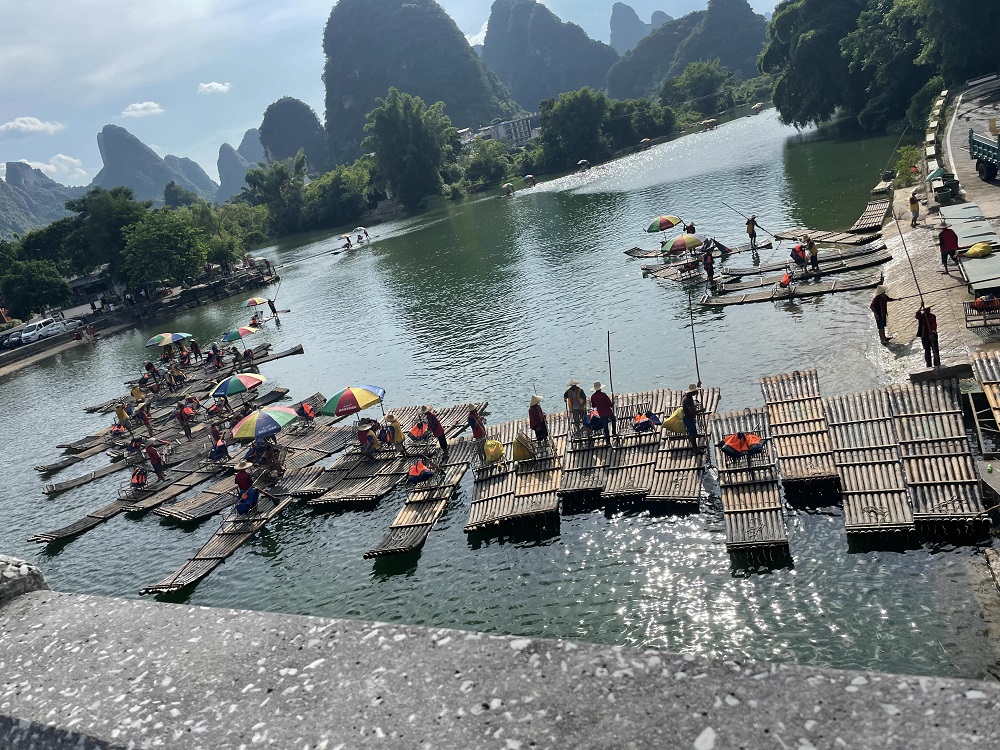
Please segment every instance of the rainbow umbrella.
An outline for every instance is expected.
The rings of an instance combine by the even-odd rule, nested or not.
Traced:
[[[244,336],[256,333],[258,329],[250,327],[239,327],[226,332],[222,337],[225,342],[233,342],[242,339]]]
[[[236,424],[232,431],[233,437],[238,440],[261,440],[277,433],[284,427],[296,420],[298,416],[295,411],[287,407],[269,406],[260,409],[252,413]]]
[[[685,233],[678,236],[670,243],[663,248],[663,251],[672,254],[681,254],[697,248],[704,244],[704,238],[694,233]]]
[[[359,385],[346,388],[330,398],[321,410],[320,414],[339,417],[355,413],[381,403],[386,391],[378,386],[366,385]]]
[[[218,383],[210,395],[214,398],[227,397],[246,392],[266,382],[266,378],[260,375],[249,373],[241,373],[225,379]]]
[[[191,337],[193,335],[189,333],[160,333],[150,339],[145,346],[148,347],[170,345]]]
[[[267,300],[266,298],[256,297],[252,297],[245,302],[245,308],[253,307],[266,304]]]
[[[654,233],[664,231],[683,223],[682,219],[673,215],[667,215],[656,218],[645,231],[648,233]]]

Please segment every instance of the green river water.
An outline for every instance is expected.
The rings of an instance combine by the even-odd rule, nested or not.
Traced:
[[[611,331],[616,391],[683,387],[695,380],[685,290],[641,277],[640,263],[621,254],[628,246],[656,244],[640,230],[657,214],[676,213],[726,242],[743,241],[743,219],[720,203],[755,212],[766,229],[802,226],[843,229],[857,218],[894,145],[894,139],[833,140],[783,127],[767,112],[520,193],[514,199],[482,198],[373,228],[374,246],[348,254],[330,254],[341,242],[331,237],[301,238],[261,252],[282,267],[279,306],[293,311],[256,337],[282,348],[301,342],[306,354],[262,367],[271,384],[289,387],[296,398],[361,382],[383,385],[390,405],[488,400],[491,423],[524,416],[534,387],[554,410],[568,378],[607,380],[607,331]],[[365,512],[315,513],[297,504],[181,600],[194,604],[389,621],[534,636],[564,637],[738,659],[764,659],[925,674],[987,677],[998,658],[986,627],[997,606],[983,577],[981,549],[928,544],[905,552],[849,552],[840,509],[785,510],[793,567],[750,571],[734,569],[726,552],[720,500],[708,496],[698,514],[680,517],[637,511],[564,514],[556,532],[543,536],[467,538],[462,530],[471,493],[471,472],[420,554],[373,564],[361,556],[380,540],[403,499],[400,490]],[[56,442],[78,438],[108,423],[109,416],[83,414],[81,407],[117,396],[145,359],[144,341],[159,329],[192,331],[204,344],[248,317],[235,298],[47,360],[0,380],[0,443],[3,453],[0,549],[38,562],[56,590],[130,597],[184,563],[217,528],[217,518],[189,528],[123,515],[64,545],[45,548],[26,544],[28,535],[61,526],[112,500],[125,475],[113,476],[48,500],[33,465],[57,460]],[[722,389],[724,410],[762,404],[759,376],[816,366],[826,395],[857,391],[900,377],[876,337],[867,306],[870,293],[858,292],[783,304],[695,312],[702,381]],[[60,481],[104,464],[99,457],[56,475]],[[784,257],[788,247],[762,257]]]

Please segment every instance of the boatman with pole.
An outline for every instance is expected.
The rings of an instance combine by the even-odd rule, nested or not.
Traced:
[[[752,214],[746,222],[747,233],[750,241],[750,245],[752,249],[755,249],[757,244],[756,239],[756,230],[758,226],[756,219],[756,214]]]

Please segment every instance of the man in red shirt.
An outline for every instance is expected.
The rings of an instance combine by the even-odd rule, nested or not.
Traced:
[[[254,484],[249,470],[254,466],[249,461],[243,461],[236,465],[236,473],[234,476],[234,480],[237,487],[237,494],[241,495],[249,489]]]
[[[593,384],[591,400],[591,406],[596,410],[604,425],[604,433],[609,445],[611,441],[610,434],[610,428],[614,428],[615,433],[617,436],[616,421],[612,399],[603,392],[603,385],[599,380]]]
[[[956,254],[959,248],[959,241],[957,235],[947,222],[943,222],[938,236],[938,240],[944,269],[942,273],[948,273],[948,258],[950,257],[957,266]]]
[[[163,471],[163,463],[162,458],[155,447],[156,443],[152,440],[146,439],[144,448],[148,459],[154,471],[160,480],[164,481],[166,477]],[[163,445],[169,445],[168,441],[157,441]]]
[[[940,359],[936,318],[931,311],[930,306],[922,306],[917,312],[915,317],[918,322],[918,334],[923,345],[925,360],[927,367],[940,367]]]
[[[886,334],[887,318],[887,306],[889,301],[895,301],[895,299],[888,296],[886,287],[882,284],[876,288],[874,296],[870,304],[870,308],[875,318],[881,344],[888,344],[892,337]]]

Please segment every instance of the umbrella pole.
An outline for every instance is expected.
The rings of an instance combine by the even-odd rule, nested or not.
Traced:
[[[691,290],[689,286],[688,291],[688,299],[689,315],[693,348],[697,382],[700,388],[702,380],[701,380],[697,346],[695,331],[695,324],[693,314],[693,303]]]
[[[611,347],[611,331],[607,331],[607,347],[609,370],[609,384],[611,391],[612,406],[614,403],[614,391],[612,366]],[[614,429],[615,436],[617,437],[617,421],[616,419],[611,422]],[[613,414],[614,412],[614,406],[613,408]]]

